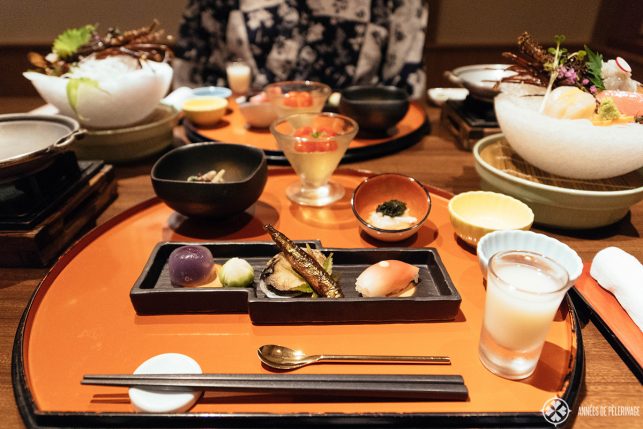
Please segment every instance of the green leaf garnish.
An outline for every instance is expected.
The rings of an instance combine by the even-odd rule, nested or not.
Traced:
[[[401,216],[406,212],[407,206],[405,202],[398,200],[393,199],[380,204],[376,208],[376,212],[380,212],[384,215],[392,217]]]
[[[306,282],[304,278],[291,267],[290,267],[288,268],[287,268],[296,278],[302,282],[301,284],[295,287],[290,289],[290,290],[295,291],[299,291],[305,293],[312,293],[313,291],[312,287]],[[309,249],[308,245],[307,246]]]
[[[302,284],[296,287],[291,289],[293,291],[297,291],[305,293],[311,293],[315,292],[313,290],[308,283],[302,283]]]
[[[605,89],[601,75],[602,66],[603,62],[602,58],[602,54],[597,52],[593,52],[586,44],[585,49],[587,56],[586,64],[589,76],[589,79],[592,83],[597,89]]]
[[[545,69],[550,72],[550,79],[541,105],[539,111],[541,113],[543,112],[549,96],[552,90],[554,82],[558,76],[558,70],[561,63],[561,59],[566,50],[567,49],[561,48],[561,44],[565,39],[565,35],[556,35],[555,38],[556,46],[552,53],[551,48],[548,50],[554,57],[553,62],[545,64]]]
[[[70,106],[75,113],[80,116],[77,111],[78,96],[78,92],[81,85],[87,85],[95,88],[104,92],[106,92],[100,86],[99,82],[90,78],[82,77],[76,78],[69,79],[67,85],[66,90],[67,96]]]
[[[326,258],[323,265],[323,269],[330,275],[332,274],[333,264],[333,255],[331,252]]]
[[[64,59],[76,53],[79,48],[90,41],[92,34],[95,30],[95,26],[91,25],[85,25],[87,26],[76,28],[68,29],[56,37],[53,43],[52,51],[60,58]]]

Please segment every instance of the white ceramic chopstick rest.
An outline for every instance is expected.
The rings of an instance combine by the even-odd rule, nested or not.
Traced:
[[[643,265],[633,256],[619,248],[613,247],[608,247],[598,252],[594,258],[590,270],[590,275],[605,289],[611,292],[616,298],[624,309],[641,330],[643,330]]]
[[[171,391],[147,388],[130,387],[129,392],[130,401],[137,412],[150,413],[178,413],[188,411],[197,401],[204,392],[188,388],[177,388]],[[198,363],[190,357],[179,353],[165,353],[153,357],[145,361],[135,370],[133,374],[201,374],[202,370]]]

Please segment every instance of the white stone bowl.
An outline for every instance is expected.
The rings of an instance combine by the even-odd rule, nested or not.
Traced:
[[[75,112],[69,103],[67,92],[68,79],[35,72],[25,72],[23,75],[30,80],[38,92],[46,102],[56,107],[61,114],[75,118],[85,127],[106,129],[124,127],[140,121],[145,118],[153,112],[170,87],[173,72],[171,66],[165,63],[146,61],[142,68],[107,78],[95,79],[99,82],[100,90],[89,85],[80,85],[78,91],[77,108]]]
[[[571,120],[553,118],[538,112],[542,96],[519,97],[503,93],[496,97],[494,101],[496,115],[501,129],[512,149],[529,163],[547,172],[565,177],[579,179],[601,179],[619,176],[643,167],[643,126],[635,123],[606,126],[596,126],[586,119]]]

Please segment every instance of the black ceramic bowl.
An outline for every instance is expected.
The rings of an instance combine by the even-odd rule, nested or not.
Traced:
[[[202,218],[223,218],[240,213],[257,201],[265,186],[267,179],[267,160],[262,150],[249,146],[225,143],[202,143],[186,145],[175,149],[162,156],[152,168],[151,177],[155,193],[169,206],[184,216]],[[224,183],[187,182],[187,177],[225,168]]]
[[[350,117],[357,122],[361,130],[381,132],[388,130],[397,124],[407,113],[409,107],[408,94],[402,89],[391,86],[352,86],[342,90],[339,106],[340,113]]]

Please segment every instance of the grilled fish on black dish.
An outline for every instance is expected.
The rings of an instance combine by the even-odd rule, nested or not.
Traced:
[[[301,275],[297,273],[285,257],[283,253],[281,252],[272,257],[261,274],[259,288],[270,298],[303,297],[316,297],[318,295]],[[305,251],[316,259],[322,267],[330,273],[332,269],[332,255],[326,257],[321,251],[307,247],[306,246]]]
[[[343,298],[343,294],[335,279],[331,277],[317,259],[313,252],[313,256],[290,240],[283,234],[275,229],[272,225],[265,225],[264,228],[270,235],[273,240],[282,252],[283,256],[295,271],[299,275],[308,283],[315,293],[322,297],[337,298]]]

